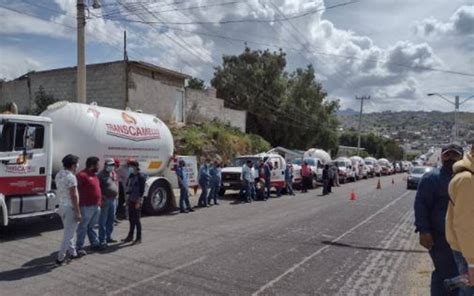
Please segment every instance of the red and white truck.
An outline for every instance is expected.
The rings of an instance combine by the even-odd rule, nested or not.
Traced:
[[[69,153],[80,157],[80,169],[84,168],[86,157],[97,156],[102,160],[109,157],[118,159],[123,163],[130,159],[138,160],[142,172],[148,176],[145,190],[144,211],[150,214],[156,214],[164,211],[175,204],[173,190],[178,184],[173,169],[175,162],[173,137],[167,125],[155,116],[147,114],[102,107],[93,104],[89,105],[62,101],[49,106],[40,116],[9,114],[0,114],[0,225],[7,225],[9,220],[54,214],[57,210],[59,201],[54,192],[53,177],[61,168],[61,159]],[[192,181],[196,182],[196,157],[186,156]]]

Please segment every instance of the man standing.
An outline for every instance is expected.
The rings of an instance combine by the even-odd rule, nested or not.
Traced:
[[[247,160],[245,164],[243,165],[242,170],[242,177],[244,185],[245,198],[245,202],[249,203],[251,202],[251,198],[252,192],[251,185],[252,181],[254,178],[252,171],[252,162],[251,160]]]
[[[70,154],[64,157],[62,161],[63,165],[63,169],[56,174],[55,181],[57,189],[56,193],[61,202],[60,205],[59,211],[62,221],[64,229],[63,237],[58,254],[56,262],[58,264],[62,264],[66,258],[66,251],[72,259],[78,256],[75,246],[74,237],[78,224],[81,220],[81,214],[79,204],[79,199],[77,191],[77,180],[75,175],[78,162],[78,157]]]
[[[272,167],[270,163],[269,164],[268,159],[264,159],[263,162],[264,179],[266,191],[265,200],[269,199],[270,198],[271,190],[271,173]]]
[[[285,180],[287,192],[288,195],[293,196],[295,195],[293,189],[293,167],[291,163],[289,161],[285,169]]]
[[[194,211],[191,207],[189,200],[189,190],[188,192],[189,183],[188,176],[185,171],[186,165],[185,161],[181,159],[180,159],[177,166],[176,171],[180,193],[180,200],[179,202],[180,212],[183,213],[193,212]]]
[[[465,275],[469,278],[469,282],[472,287],[468,287],[460,289],[460,295],[465,296],[470,296],[474,295],[474,138],[471,142],[471,151],[465,155],[464,159],[455,164],[453,170],[455,174],[449,185],[450,202],[448,208],[446,227],[446,231],[447,239],[453,251],[454,258],[460,274]]]
[[[310,183],[311,172],[311,168],[310,167],[306,161],[303,161],[302,168],[301,166],[302,184],[302,193],[306,193],[309,187]]]
[[[218,205],[217,199],[218,199],[221,183],[221,179],[222,175],[221,168],[219,161],[215,160],[213,165],[210,170],[210,178],[211,178],[210,182],[211,190],[210,189],[209,204],[210,204],[212,200],[214,201],[214,205]]]
[[[209,170],[211,161],[208,157],[200,168],[198,177],[198,181],[202,191],[198,202],[198,206],[203,207],[209,207],[208,202],[209,194],[210,174]]]
[[[127,191],[128,201],[129,220],[130,226],[128,235],[122,242],[129,242],[133,241],[134,233],[136,228],[136,238],[133,244],[138,244],[142,242],[141,223],[140,219],[141,217],[141,208],[144,192],[146,179],[144,175],[140,171],[138,162],[134,160],[128,161],[128,165],[131,171],[130,175],[128,179]]]
[[[323,169],[322,175],[323,183],[323,190],[322,194],[325,195],[327,195],[330,191],[330,177],[329,166],[327,165],[325,165]]]
[[[109,158],[105,160],[103,170],[98,174],[102,195],[102,205],[99,220],[99,240],[101,248],[105,248],[108,243],[113,243],[118,242],[112,238],[112,234],[114,226],[115,217],[115,213],[117,205],[117,198],[119,193],[118,176],[114,169],[115,169],[115,163],[113,159]]]
[[[451,249],[446,240],[445,229],[445,219],[449,200],[448,189],[449,183],[452,177],[454,163],[461,159],[463,152],[461,147],[457,145],[451,144],[442,148],[441,156],[442,162],[442,167],[434,169],[424,175],[419,184],[414,206],[415,214],[415,222],[416,230],[419,234],[420,244],[428,250],[434,265],[435,269],[432,274],[431,281],[431,295],[447,295],[444,291],[443,281],[457,276],[458,273]]]
[[[87,235],[92,249],[99,249],[100,245],[97,234],[94,227],[98,222],[100,214],[100,209],[102,198],[100,183],[96,174],[99,170],[99,158],[95,157],[89,157],[86,161],[86,168],[77,174],[79,198],[79,202],[82,219],[77,230],[77,244],[76,244],[78,255],[82,256],[88,253],[83,249],[86,233]]]

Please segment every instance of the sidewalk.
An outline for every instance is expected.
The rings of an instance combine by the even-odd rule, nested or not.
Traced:
[[[427,252],[426,254],[421,255],[417,262],[413,263],[413,268],[407,273],[406,278],[407,276],[408,291],[409,291],[408,295],[413,296],[421,296],[430,295],[430,289],[431,273],[433,269],[431,260]]]

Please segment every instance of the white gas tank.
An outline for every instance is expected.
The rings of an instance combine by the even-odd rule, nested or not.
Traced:
[[[167,166],[174,152],[174,145],[172,135],[168,127],[159,119],[152,115],[102,107],[93,104],[89,105],[85,104],[65,102],[59,102],[49,106],[41,115],[52,119],[53,125],[53,172],[57,172],[62,166],[61,159],[68,154],[73,154],[80,157],[80,169],[84,168],[85,160],[90,156],[99,157],[102,165],[105,158],[116,158],[123,162],[132,159],[138,160],[142,172],[151,175],[160,174]]]
[[[321,149],[311,148],[304,153],[304,157],[313,157],[318,158],[323,162],[321,163],[326,164],[330,162],[331,160],[331,156],[325,151]]]

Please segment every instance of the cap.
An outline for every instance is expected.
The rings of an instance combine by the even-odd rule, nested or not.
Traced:
[[[116,167],[120,167],[120,163],[121,164],[119,159],[116,158],[112,159],[114,160],[114,163]]]
[[[456,153],[462,156],[463,154],[463,148],[461,146],[454,144],[448,144],[442,148],[442,152],[441,153],[442,155],[451,151]]]
[[[114,159],[110,158],[106,158],[104,163],[106,164],[104,165],[115,165],[115,163]]]

